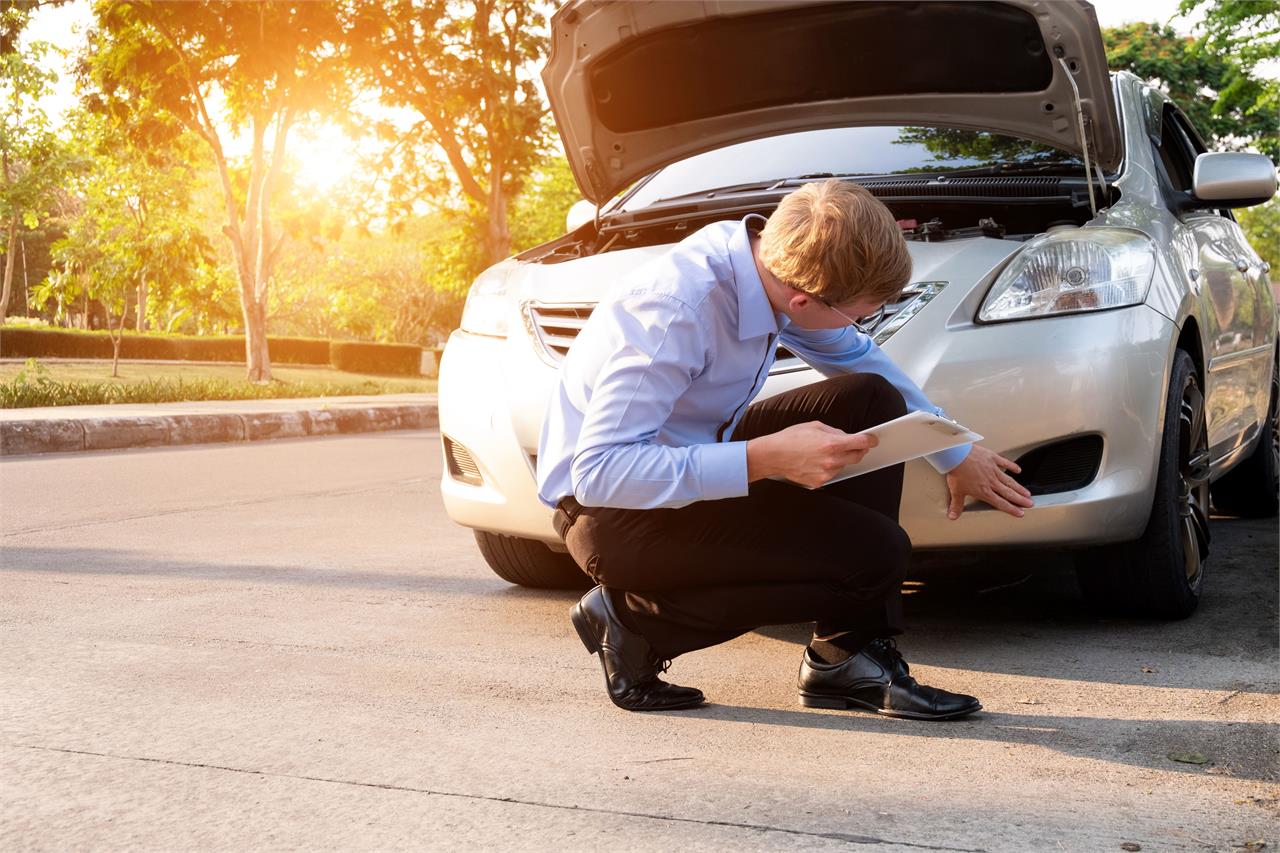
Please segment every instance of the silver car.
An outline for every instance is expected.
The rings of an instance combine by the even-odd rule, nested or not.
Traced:
[[[782,196],[808,180],[836,176],[868,186],[899,218],[914,261],[912,281],[870,334],[939,407],[986,437],[982,444],[1017,462],[1036,504],[1019,520],[978,502],[950,522],[946,482],[922,459],[906,463],[900,521],[919,556],[1027,547],[1071,550],[1085,595],[1100,606],[1174,619],[1197,607],[1210,554],[1210,498],[1221,512],[1274,515],[1278,493],[1277,308],[1267,266],[1247,243],[1230,210],[1267,201],[1276,191],[1276,169],[1262,154],[1210,153],[1179,107],[1131,73],[1109,74],[1092,6],[1077,2],[811,3],[784,2],[618,3],[570,0],[552,18],[553,51],[543,76],[569,161],[589,208],[562,237],[492,266],[477,278],[441,360],[439,406],[445,469],[440,488],[450,518],[474,530],[480,550],[497,575],[517,584],[554,587],[587,585],[552,528],[551,513],[534,495],[539,427],[563,358],[606,288],[708,222],[770,211]],[[823,378],[781,349],[761,398]]]

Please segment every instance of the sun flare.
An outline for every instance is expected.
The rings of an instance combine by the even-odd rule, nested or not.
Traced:
[[[353,175],[358,165],[357,145],[339,128],[332,125],[322,125],[299,133],[289,141],[288,152],[289,165],[300,185],[322,192],[327,192]]]

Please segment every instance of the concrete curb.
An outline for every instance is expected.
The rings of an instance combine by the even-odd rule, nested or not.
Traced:
[[[0,421],[0,457],[52,453],[290,438],[434,427],[438,425],[438,409],[435,401],[418,404],[388,405],[357,408],[316,408],[291,411],[160,415]]]

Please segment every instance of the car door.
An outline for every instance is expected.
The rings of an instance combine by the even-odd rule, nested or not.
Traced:
[[[1187,210],[1177,216],[1194,242],[1195,270],[1192,286],[1197,289],[1205,338],[1207,342],[1205,404],[1209,445],[1212,458],[1217,460],[1251,437],[1266,410],[1259,411],[1257,400],[1263,381],[1269,379],[1269,346],[1273,338],[1264,319],[1275,314],[1269,288],[1264,288],[1260,259],[1249,246],[1239,226],[1226,210]],[[1158,158],[1172,191],[1181,192],[1191,190],[1195,156],[1207,150],[1187,120],[1172,104],[1165,104]]]

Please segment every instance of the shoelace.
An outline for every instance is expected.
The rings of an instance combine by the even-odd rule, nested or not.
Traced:
[[[650,658],[651,663],[656,670],[642,680],[646,683],[658,681],[658,677],[659,673],[665,673],[670,667],[672,660],[660,658],[656,655],[651,655]]]
[[[884,649],[884,653],[888,654],[894,662],[901,661],[905,664],[900,651],[897,651],[897,640],[890,637],[882,637],[877,639],[873,639],[869,646]]]

